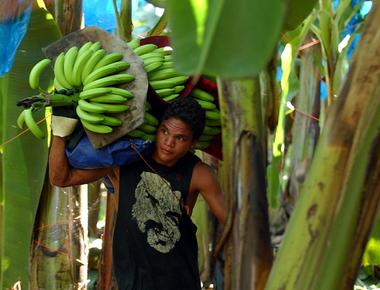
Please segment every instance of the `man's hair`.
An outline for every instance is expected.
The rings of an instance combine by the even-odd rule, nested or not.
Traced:
[[[167,108],[162,117],[162,121],[166,120],[173,117],[181,120],[190,126],[193,133],[193,138],[198,139],[203,132],[205,124],[205,113],[204,109],[200,106],[198,102],[191,97],[179,97],[170,103],[169,107]]]

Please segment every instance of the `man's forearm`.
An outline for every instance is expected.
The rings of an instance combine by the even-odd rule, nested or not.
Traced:
[[[90,183],[100,179],[106,176],[114,177],[113,171],[112,167],[92,169],[80,169],[74,168],[70,166],[67,158],[65,152],[65,138],[53,136],[49,157],[49,174],[50,182],[54,185],[62,187],[84,184]]]
[[[65,145],[66,141],[64,137],[53,136],[49,156],[49,177],[52,184],[56,185],[60,185],[64,184],[64,181],[67,180],[70,173],[70,169],[67,158],[65,152]]]

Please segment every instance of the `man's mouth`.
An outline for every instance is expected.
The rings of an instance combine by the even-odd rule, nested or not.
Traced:
[[[172,154],[172,152],[163,148],[161,148],[161,151],[165,154]]]

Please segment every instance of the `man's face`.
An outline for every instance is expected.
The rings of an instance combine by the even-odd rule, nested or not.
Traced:
[[[197,140],[193,140],[193,133],[189,125],[181,120],[173,117],[166,120],[162,121],[157,131],[156,136],[156,148],[152,158],[159,163],[168,166],[172,166],[181,158],[195,145]]]

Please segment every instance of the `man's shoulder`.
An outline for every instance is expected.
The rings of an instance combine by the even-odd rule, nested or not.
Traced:
[[[192,152],[189,151],[185,156],[181,158],[180,163],[189,163],[194,166],[200,162],[202,162],[203,163],[201,159]]]

